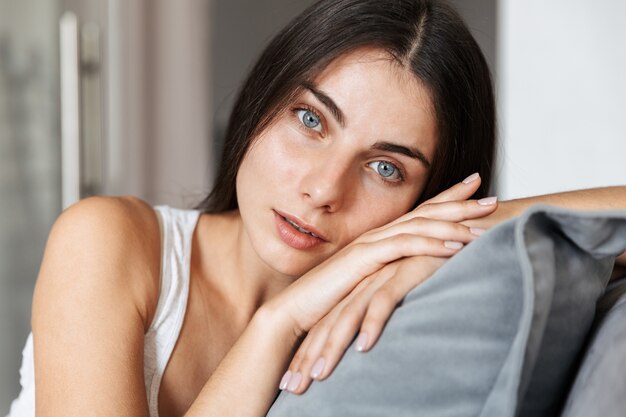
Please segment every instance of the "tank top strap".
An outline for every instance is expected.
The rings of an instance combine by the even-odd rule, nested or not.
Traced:
[[[158,417],[158,396],[161,379],[179,335],[185,315],[189,289],[190,263],[192,236],[195,229],[200,212],[196,210],[184,210],[161,205],[154,207],[159,223],[161,235],[161,253],[160,286],[157,308],[152,322],[145,335],[144,342],[144,378],[150,414],[151,417]]]

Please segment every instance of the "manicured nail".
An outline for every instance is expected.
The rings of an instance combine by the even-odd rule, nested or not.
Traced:
[[[461,249],[463,246],[464,245],[460,242],[452,241],[445,241],[444,244],[444,246],[450,249]]]
[[[471,227],[469,229],[472,234],[479,236],[483,234],[486,230],[481,228]]]
[[[495,204],[497,201],[497,197],[495,196],[491,197],[488,197],[481,199],[477,201],[478,203],[479,204],[484,206],[491,205]]]
[[[472,174],[462,181],[464,184],[468,184],[478,179],[479,177],[479,173],[476,173]]]
[[[283,376],[280,382],[279,387],[280,390],[284,390],[286,389],[291,378],[291,371],[288,370]]]
[[[298,373],[293,374],[288,384],[287,389],[288,391],[293,392],[297,389],[302,379],[302,376],[300,372],[296,372]]]
[[[364,352],[367,345],[368,339],[367,333],[360,333],[356,341],[355,349],[360,352]]]
[[[321,375],[324,369],[325,363],[325,361],[323,357],[319,357],[321,358],[318,358],[313,367],[311,371],[311,378],[316,379]]]

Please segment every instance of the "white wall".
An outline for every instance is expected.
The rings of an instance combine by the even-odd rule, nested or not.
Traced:
[[[626,184],[626,50],[626,2],[619,0],[590,1],[586,0],[500,0],[499,8],[497,64],[502,148],[500,154],[500,168],[496,175],[498,179],[498,193],[501,198],[508,198],[595,186]]]

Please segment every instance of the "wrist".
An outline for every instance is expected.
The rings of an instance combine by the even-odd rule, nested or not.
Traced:
[[[484,229],[489,229],[496,226],[501,223],[519,214],[523,211],[516,205],[515,200],[510,200],[508,201],[499,201],[496,210],[484,217],[466,220],[461,222],[463,224],[469,227],[476,227]]]
[[[294,320],[290,317],[274,298],[261,306],[254,315],[250,324],[259,329],[264,333],[279,338],[286,343],[296,345],[304,334],[298,327]]]

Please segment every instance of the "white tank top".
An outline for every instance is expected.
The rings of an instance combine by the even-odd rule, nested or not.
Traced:
[[[166,206],[154,206],[159,221],[161,238],[161,260],[160,293],[154,319],[144,336],[144,378],[150,416],[158,417],[158,394],[162,377],[180,332],[185,314],[188,296],[192,237],[200,212],[195,210],[187,210],[177,209]],[[21,391],[18,398],[13,401],[8,417],[35,417],[35,389],[33,347],[33,337],[31,332],[28,337],[22,353],[22,364],[20,370]]]

